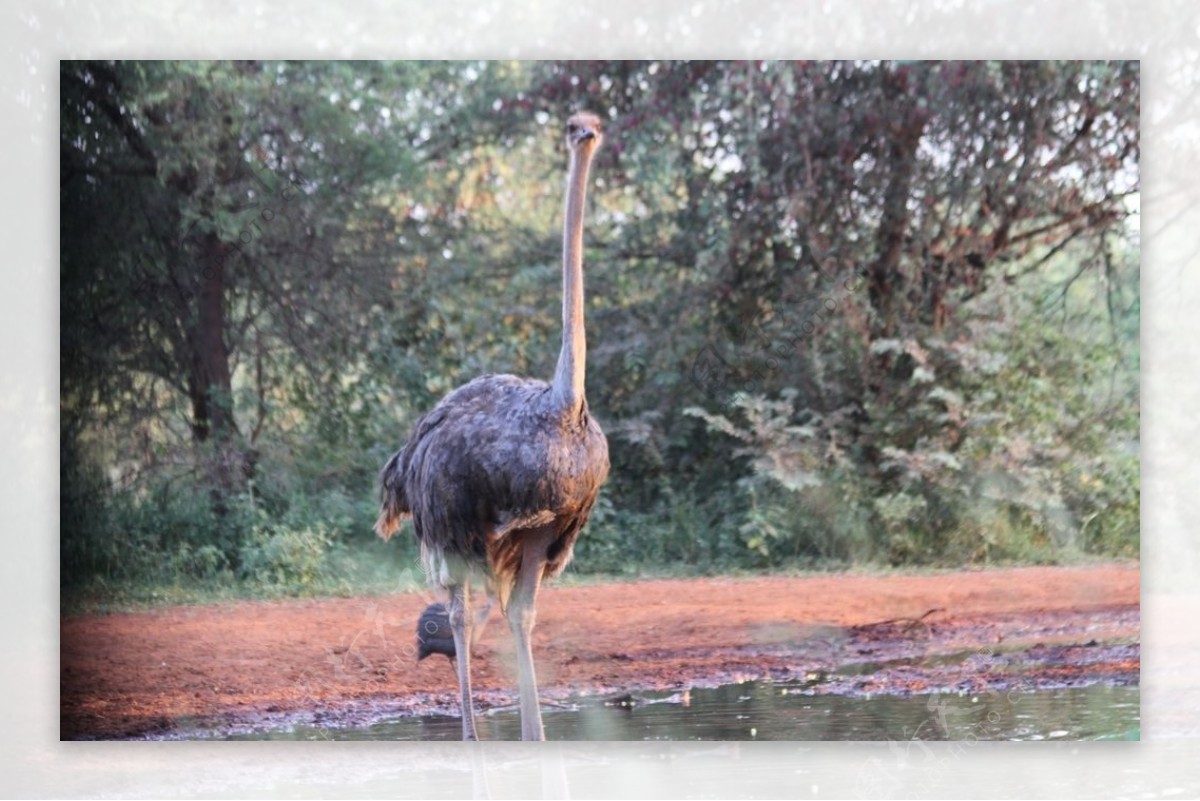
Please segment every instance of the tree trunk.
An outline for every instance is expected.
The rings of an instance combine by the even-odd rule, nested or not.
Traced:
[[[899,265],[909,226],[909,203],[919,143],[924,131],[927,115],[915,102],[916,93],[910,96],[907,90],[908,70],[885,75],[885,94],[892,100],[887,153],[890,177],[884,193],[881,219],[876,238],[876,259],[869,268],[868,296],[876,315],[872,333],[873,338],[893,336],[895,325],[894,299],[903,291]]]
[[[196,324],[193,334],[192,368],[189,383],[193,412],[192,431],[197,442],[206,442],[211,438],[217,441],[226,441],[237,433],[232,406],[232,391],[228,349],[223,337],[225,322],[224,296],[225,246],[213,232],[202,237],[202,262],[200,287],[197,295]]]
[[[226,255],[229,248],[211,231],[200,239],[200,281],[196,301],[195,325],[192,331],[192,360],[188,383],[192,406],[192,428],[194,441],[211,446],[214,504],[219,513],[225,512],[225,496],[238,490],[250,476],[253,469],[252,461],[242,447],[234,414],[229,352],[224,336],[226,320],[224,302]]]

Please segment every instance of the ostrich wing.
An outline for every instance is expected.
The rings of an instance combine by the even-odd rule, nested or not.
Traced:
[[[415,446],[447,418],[447,411],[443,402],[418,420],[413,433],[406,444],[388,460],[380,474],[381,513],[373,528],[384,541],[390,540],[402,521],[411,516],[412,508],[407,492],[406,479]]]

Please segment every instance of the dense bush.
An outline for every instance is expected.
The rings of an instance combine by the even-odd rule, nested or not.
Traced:
[[[567,110],[586,105],[606,117],[606,141],[595,166],[586,241],[589,405],[609,436],[612,474],[576,551],[575,573],[634,574],[840,566],[986,564],[1139,555],[1138,73],[1136,62],[685,62],[479,63],[64,62],[62,69],[62,584],[70,593],[195,586],[263,594],[384,590],[416,581],[413,538],[374,539],[375,474],[421,414],[449,390],[486,371],[550,377],[560,346],[559,225],[564,158],[558,126]]]

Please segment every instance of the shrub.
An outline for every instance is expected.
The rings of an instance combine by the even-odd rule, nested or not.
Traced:
[[[313,584],[322,574],[325,568],[325,560],[334,542],[329,526],[318,524],[298,529],[279,524],[264,523],[254,527],[246,543],[240,550],[240,570],[242,577],[264,585],[288,586]]]

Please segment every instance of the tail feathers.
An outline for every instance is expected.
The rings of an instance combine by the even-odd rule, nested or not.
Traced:
[[[375,533],[385,541],[389,540],[399,528],[401,522],[409,516],[411,509],[404,489],[404,451],[402,450],[391,457],[382,470],[380,476],[381,513],[374,526]]]

